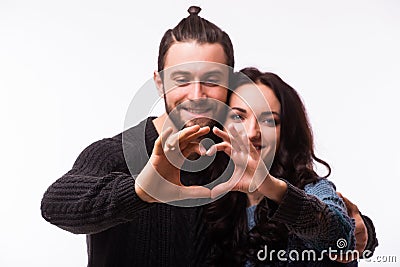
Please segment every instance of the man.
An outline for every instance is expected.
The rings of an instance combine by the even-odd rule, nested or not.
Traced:
[[[87,234],[88,266],[204,266],[210,246],[207,242],[201,207],[171,205],[161,202],[195,198],[204,199],[209,198],[209,189],[199,186],[213,173],[215,166],[211,165],[200,171],[194,172],[180,170],[182,156],[170,161],[163,149],[164,145],[159,135],[163,131],[164,141],[172,134],[173,128],[180,130],[182,125],[189,126],[180,132],[176,141],[185,157],[195,152],[201,155],[204,151],[198,141],[199,137],[206,135],[214,122],[206,117],[218,117],[224,110],[218,103],[226,103],[228,94],[229,67],[234,68],[233,48],[229,36],[215,25],[197,15],[201,8],[191,7],[189,11],[190,15],[184,19],[173,29],[167,31],[161,41],[158,62],[158,71],[153,79],[165,99],[166,113],[157,118],[148,118],[137,125],[114,137],[101,140],[90,145],[79,155],[72,169],[50,186],[44,195],[41,207],[43,216],[47,221],[75,234]],[[175,69],[183,63],[204,61],[191,71]],[[220,67],[213,71],[208,71],[207,62]],[[165,180],[171,182],[170,187],[159,186]],[[214,74],[219,80],[210,79],[209,83],[203,81]],[[168,143],[172,155],[176,144]],[[212,105],[212,111],[205,108]],[[179,140],[189,140],[183,144]],[[185,125],[188,120],[193,124]],[[166,188],[171,190],[164,194]]]

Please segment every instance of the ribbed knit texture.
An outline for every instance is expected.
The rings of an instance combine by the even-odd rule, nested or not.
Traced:
[[[317,182],[306,185],[304,191],[288,183],[288,189],[282,201],[279,205],[269,200],[271,210],[269,214],[270,220],[277,221],[285,224],[290,231],[288,245],[285,251],[285,255],[287,262],[274,263],[266,266],[313,266],[317,267],[334,266],[358,266],[356,261],[346,264],[331,261],[326,255],[322,260],[307,261],[307,258],[299,258],[295,260],[291,260],[288,255],[292,251],[296,251],[301,255],[302,251],[307,250],[314,250],[317,258],[320,258],[323,250],[327,251],[336,250],[336,253],[350,249],[354,249],[355,245],[354,230],[355,225],[353,220],[347,216],[347,212],[343,202],[336,193],[334,184],[326,179],[322,179]],[[249,226],[254,226],[254,207],[248,207],[247,211]],[[336,246],[339,239],[343,239],[347,246],[341,247]],[[246,262],[247,267],[253,266],[250,262]]]
[[[364,215],[360,213],[367,229],[368,234],[368,238],[366,247],[364,251],[368,251],[367,250],[371,253],[367,253],[364,255],[362,255],[364,259],[365,258],[371,258],[376,248],[379,244],[378,240],[376,236],[375,228],[371,219],[365,215]]]
[[[129,171],[139,173],[147,161],[158,135],[152,122],[150,118],[122,134],[93,143],[80,154],[72,169],[48,188],[43,197],[41,207],[43,218],[55,225],[70,232],[77,234],[87,234],[88,252],[88,266],[98,267],[103,266],[152,266],[203,266],[206,260],[209,246],[206,242],[205,225],[203,224],[201,207],[183,208],[160,203],[151,204],[144,202],[135,194],[134,185],[134,179]],[[124,138],[124,148],[131,146],[127,160],[133,165],[128,167],[125,162],[122,138]]]
[[[321,251],[325,249],[353,249],[355,245],[354,231],[355,225],[353,220],[347,216],[347,212],[343,202],[336,193],[334,185],[326,179],[322,179],[314,184],[310,184],[306,185],[304,191],[287,183],[288,189],[281,203],[270,218],[276,221],[285,223],[289,229],[298,237],[315,249]],[[343,238],[348,246],[337,248],[337,241]]]
[[[79,155],[71,170],[50,186],[43,196],[41,208],[43,218],[53,224],[63,229],[76,234],[87,234],[88,256],[88,267],[158,266],[204,266],[210,247],[206,239],[206,226],[203,220],[203,207],[183,208],[161,203],[150,204],[142,201],[136,194],[134,188],[134,176],[140,172],[148,160],[158,134],[150,118],[114,137],[101,140],[90,145]],[[271,203],[271,219],[285,223],[291,232],[290,248],[300,248],[305,242],[315,249],[321,250],[329,246],[335,246],[337,238],[344,238],[348,243],[349,248],[355,247],[353,234],[354,224],[347,216],[343,216],[344,208],[343,202],[334,195],[334,185],[324,179],[315,185],[301,190],[288,184],[288,190],[281,204]],[[182,172],[182,178],[190,184],[190,180],[197,181],[204,180],[204,173],[199,175]],[[366,223],[369,230],[374,229],[371,221],[364,219]],[[370,242],[376,241],[375,232],[368,234],[375,238]]]

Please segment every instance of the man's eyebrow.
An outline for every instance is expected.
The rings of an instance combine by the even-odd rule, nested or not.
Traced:
[[[191,72],[187,71],[177,70],[179,71],[175,71],[170,74],[170,77],[172,77],[180,75],[191,75]]]
[[[214,71],[210,71],[203,74],[202,76],[206,76],[219,75],[224,75],[224,73],[222,71],[218,70],[212,70]]]

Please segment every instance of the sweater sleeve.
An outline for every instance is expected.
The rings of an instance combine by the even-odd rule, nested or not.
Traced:
[[[42,217],[49,222],[63,229],[76,234],[91,234],[103,231],[118,224],[126,222],[132,219],[138,211],[145,209],[151,205],[141,200],[136,194],[134,188],[135,181],[124,166],[125,162],[121,145],[121,141],[111,138],[98,141],[92,144],[81,153],[70,171],[53,183],[44,194],[41,204]]]
[[[373,223],[371,219],[365,215],[364,215],[360,213],[367,229],[368,237],[367,244],[365,248],[361,258],[368,258],[372,257],[376,247],[379,245],[378,240],[376,236],[375,228]]]
[[[343,202],[336,194],[335,187],[331,182],[326,179],[320,179],[317,183],[306,185],[304,191],[288,183],[288,189],[281,203],[277,205],[270,215],[271,219],[285,224],[289,230],[314,249],[321,251],[330,249],[340,251],[354,249],[355,245],[354,229],[355,227],[354,221],[347,215],[347,211]]]

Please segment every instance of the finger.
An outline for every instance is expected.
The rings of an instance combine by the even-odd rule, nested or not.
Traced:
[[[215,154],[218,151],[223,151],[229,156],[231,156],[232,151],[232,147],[230,143],[226,142],[221,142],[223,143],[218,143],[213,145],[207,150],[206,154],[207,156],[211,156]]]
[[[216,145],[212,145],[206,152],[207,157],[208,156],[212,156],[217,153],[218,149],[217,151],[217,147]]]
[[[206,150],[202,144],[200,143],[194,142],[190,142],[182,151],[182,153],[184,157],[187,157],[192,154],[195,153],[199,155],[203,156],[206,154]]]
[[[224,141],[228,143],[232,143],[232,146],[233,144],[235,150],[238,151],[240,150],[240,148],[237,143],[234,139],[233,136],[226,132],[216,127],[214,127],[213,130],[214,134],[215,134],[219,137]],[[232,127],[234,126],[229,126]]]
[[[226,192],[235,191],[246,193],[248,193],[249,184],[245,182],[241,181],[229,181],[224,183],[223,183],[216,186],[212,189],[212,196],[214,196],[214,198],[226,193]]]
[[[223,141],[230,142],[230,137],[228,133],[224,131],[223,131],[217,127],[213,127],[213,133],[222,139]]]
[[[242,149],[250,154],[251,153],[257,153],[255,148],[253,144],[250,142],[249,138],[246,133],[240,133],[242,134],[237,133],[239,134],[241,149]]]
[[[194,126],[187,127],[171,136],[170,137],[166,142],[166,147],[168,148],[172,151],[179,148],[184,149],[186,144],[185,141],[190,142],[189,137],[199,132],[200,130],[200,134],[205,134],[202,132],[207,132],[207,129],[201,129],[199,125],[192,125]],[[205,128],[207,127],[202,127]]]
[[[168,127],[167,129],[163,131],[157,139],[156,139],[154,147],[155,151],[156,154],[163,150],[163,142],[167,142],[166,141],[171,135],[173,131],[172,127]]]
[[[361,216],[362,215],[357,214],[357,215],[352,218],[355,220],[355,228],[354,233],[355,231],[356,245],[356,250],[360,251],[360,252],[364,250],[367,244],[368,234],[368,232],[364,222]]]
[[[195,132],[190,135],[185,137],[185,138],[180,137],[181,143],[186,141],[187,142],[195,141],[195,140],[204,135],[209,133],[210,132],[210,128],[207,126],[201,128],[196,132]]]
[[[227,181],[223,183],[219,184],[213,188],[212,187],[211,194],[211,198],[216,198],[230,191],[240,191],[245,192],[240,187],[241,177],[242,173],[234,173],[231,178]]]
[[[172,127],[168,127],[165,131],[162,132],[160,136],[160,140],[163,141],[167,140],[171,135],[173,131]]]
[[[177,134],[173,134],[175,135],[171,135],[165,142],[165,147],[170,150],[173,151],[177,148],[178,138]]]
[[[367,238],[363,236],[358,235],[357,237],[356,235],[356,250],[360,252],[361,254],[364,251],[367,245]]]
[[[185,140],[183,139],[185,139],[189,136],[199,131],[202,128],[198,125],[194,125],[183,129],[178,132],[179,134],[179,139]]]
[[[189,135],[183,135],[179,136],[179,145],[182,151],[183,150],[184,150],[189,143],[198,141],[198,138],[206,134],[210,131],[210,129],[207,125],[206,127],[202,127],[197,130],[199,131],[194,132]]]
[[[214,199],[223,195],[230,191],[231,191],[232,187],[229,183],[230,182],[225,182],[218,185],[213,188],[212,187],[211,194],[211,198]]]
[[[246,143],[243,142],[243,136],[238,133],[236,129],[233,125],[230,125],[228,128],[229,132],[231,135],[231,142],[235,150],[239,152],[239,151],[246,152],[248,151],[247,144],[248,144],[248,140],[246,137]]]
[[[205,187],[201,186],[183,186],[179,187],[179,200],[188,199],[209,198],[211,197],[211,190]]]
[[[229,141],[232,145],[233,150],[237,152],[240,152],[241,150],[241,148],[238,142],[239,140],[238,135],[234,136],[234,134],[237,134],[237,132],[233,125],[229,125],[231,126],[228,126],[229,140]]]
[[[237,134],[238,142],[240,146],[242,151],[249,153],[250,151],[250,146],[252,146],[254,147],[252,143],[251,143],[247,134],[247,132],[238,133],[236,129],[235,130]]]

